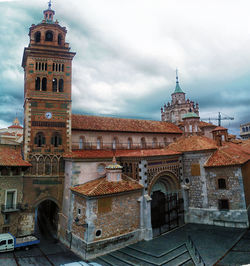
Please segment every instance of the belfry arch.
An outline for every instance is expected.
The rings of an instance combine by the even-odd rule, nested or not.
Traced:
[[[184,216],[183,201],[180,183],[177,176],[171,171],[167,170],[159,173],[153,178],[148,187],[148,193],[152,200],[151,203],[151,223],[153,232],[153,236],[157,236],[165,232],[173,229],[183,224],[184,222]]]

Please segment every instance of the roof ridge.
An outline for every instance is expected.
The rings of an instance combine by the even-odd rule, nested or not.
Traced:
[[[168,122],[167,122],[159,120],[146,119],[138,118],[129,118],[117,117],[109,116],[93,115],[77,114],[71,114],[73,115],[82,116],[91,117],[106,118],[118,119],[127,120],[132,120],[147,121],[154,122],[169,123],[173,124],[174,123]]]

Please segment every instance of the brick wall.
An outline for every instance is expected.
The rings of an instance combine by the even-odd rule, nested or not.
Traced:
[[[236,210],[240,209],[245,208],[244,197],[244,191],[242,191],[241,180],[241,171],[240,167],[236,166],[228,166],[230,167],[225,167],[207,168],[206,171],[207,180],[208,200],[208,208],[214,208],[218,209],[218,199],[229,199],[229,210]],[[218,189],[218,179],[223,177],[226,181],[226,189]]]
[[[79,224],[89,223],[88,222],[92,223],[91,233],[88,235],[90,240],[97,241],[125,234],[139,229],[140,225],[140,205],[138,201],[139,197],[141,196],[141,192],[133,192],[128,194],[111,196],[106,198],[105,197],[103,203],[107,199],[108,203],[107,204],[111,203],[110,210],[106,211],[101,210],[99,205],[98,209],[98,201],[103,199],[91,199],[87,200],[86,199],[75,194],[75,200],[74,204],[73,217],[79,217]],[[73,222],[72,227],[72,233],[83,239],[84,239],[84,234],[86,230],[83,226],[77,226],[75,222]],[[86,212],[90,212],[92,218],[88,217],[88,221],[86,221]],[[101,229],[101,235],[96,237],[96,232]],[[78,214],[78,209],[81,209],[81,215]]]

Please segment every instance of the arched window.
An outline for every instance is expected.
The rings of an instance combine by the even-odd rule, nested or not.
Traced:
[[[112,149],[117,149],[118,140],[117,137],[114,137],[112,143]]]
[[[51,173],[51,161],[50,157],[47,157],[45,160],[45,175],[50,175]]]
[[[41,35],[40,31],[39,31],[35,33],[35,41],[36,43],[40,42],[41,38]]]
[[[218,178],[218,188],[221,189],[226,189],[226,180],[224,178],[220,178],[219,180]]]
[[[56,73],[58,70],[58,64],[54,65],[56,66]]]
[[[152,148],[156,148],[157,146],[157,138],[153,138],[152,144]]]
[[[47,89],[47,78],[43,78],[42,81],[42,91],[46,91]]]
[[[102,137],[98,137],[97,140],[97,149],[102,149]]]
[[[64,72],[64,64],[62,64],[62,72]]]
[[[42,70],[44,70],[44,63],[42,63]]]
[[[41,70],[41,62],[39,62],[39,70]]]
[[[60,33],[58,36],[58,45],[61,45],[62,43],[62,35]]]
[[[47,63],[45,63],[45,71],[47,71]]]
[[[38,161],[38,175],[43,175],[44,173],[44,160],[42,156],[41,156]]]
[[[189,132],[192,132],[192,125],[189,125]]]
[[[57,132],[55,133],[54,134],[51,139],[51,143],[54,147],[58,147],[58,146],[62,145],[62,140],[61,135]]]
[[[65,169],[65,163],[63,158],[61,157],[59,161],[59,173],[64,173]]]
[[[37,77],[35,81],[35,90],[41,91],[40,90],[40,81],[41,83],[40,77]]]
[[[61,69],[61,64],[58,64],[58,70],[60,73]]]
[[[53,92],[57,92],[57,80],[55,77],[52,81],[52,90]]]
[[[168,144],[167,137],[164,137],[164,146],[167,146]]]
[[[63,79],[60,79],[59,82],[59,92],[63,92],[64,83]]]
[[[141,148],[146,148],[146,142],[144,137],[142,138],[141,139]]]
[[[54,175],[58,174],[58,160],[55,156],[52,161],[52,174]]]
[[[132,149],[132,138],[128,138],[128,144],[127,148],[130,149]]]
[[[51,31],[47,31],[45,35],[45,41],[53,41],[53,32]]]
[[[79,149],[83,149],[85,145],[85,137],[84,136],[80,136],[79,141]]]
[[[34,141],[34,145],[35,144],[39,147],[41,147],[46,144],[46,140],[44,135],[43,132],[38,132],[35,137]]]
[[[38,62],[36,62],[36,65],[35,69],[38,70]]]
[[[53,71],[55,71],[55,63],[53,63]]]
[[[37,162],[36,157],[32,157],[30,163],[31,161],[32,166],[30,171],[31,175],[36,175],[37,173]]]

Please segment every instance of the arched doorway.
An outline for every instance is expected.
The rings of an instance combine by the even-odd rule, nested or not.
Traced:
[[[173,229],[183,224],[184,224],[184,211],[183,200],[179,182],[176,176],[171,172],[164,172],[157,175],[152,181],[149,187],[149,193],[152,199],[151,204],[151,221],[153,233],[154,237]]]
[[[35,215],[35,229],[36,233],[41,237],[39,238],[52,239],[57,239],[58,216],[58,214],[59,209],[58,206],[54,201],[50,199],[46,199],[39,203],[36,208]]]

